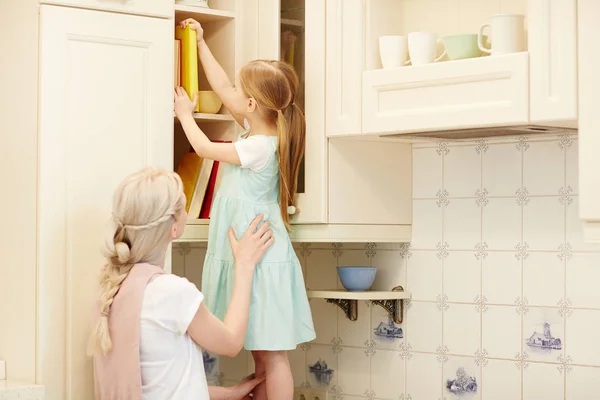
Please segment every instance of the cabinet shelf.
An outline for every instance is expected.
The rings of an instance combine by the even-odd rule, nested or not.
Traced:
[[[223,20],[230,20],[235,18],[235,13],[228,11],[186,5],[180,4],[175,4],[175,12],[176,22],[188,18],[193,18],[202,23],[206,23]]]
[[[300,20],[290,19],[282,18],[281,21],[281,25],[284,26],[302,27],[304,26],[304,22]]]
[[[194,119],[198,122],[206,123],[225,122],[235,122],[233,116],[226,114],[215,114],[197,113],[193,114]],[[176,117],[173,118],[177,119]]]
[[[401,286],[397,286],[390,291],[374,291],[352,292],[344,290],[332,290],[328,291],[318,290],[308,290],[306,295],[310,298],[315,298],[324,299],[329,303],[336,305],[343,311],[348,319],[352,321],[356,321],[358,317],[358,300],[371,301],[372,303],[381,307],[387,312],[392,320],[397,323],[401,323],[403,319],[403,311],[404,301],[410,299],[410,292],[405,292]]]

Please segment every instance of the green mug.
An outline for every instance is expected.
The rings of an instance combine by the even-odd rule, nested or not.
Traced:
[[[482,53],[478,45],[478,34],[453,34],[442,37],[443,42],[448,56],[450,60],[455,60],[479,57],[483,54]],[[483,40],[484,44],[488,39],[484,35]]]

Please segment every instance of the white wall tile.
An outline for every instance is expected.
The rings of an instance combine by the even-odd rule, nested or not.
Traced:
[[[488,150],[483,155],[482,164],[483,170],[482,175],[482,187],[488,191],[490,197],[499,196],[515,196],[516,191],[522,186],[522,167],[521,163],[522,153],[513,142],[504,144],[490,144]]]
[[[337,265],[337,258],[333,255],[332,250],[326,250],[316,249],[312,251],[310,256],[306,258],[307,267],[308,269],[305,281],[307,288],[314,290],[330,290],[336,288],[338,280],[336,267]]]
[[[406,290],[406,274],[407,268],[405,259],[401,257],[399,251],[385,250],[377,250],[376,254],[371,261],[372,265],[377,267],[376,277],[371,290],[389,290],[398,285],[403,286]]]
[[[463,250],[474,249],[477,243],[481,242],[481,211],[475,199],[451,199],[445,208],[444,213],[444,241],[448,243],[451,249],[456,250]]]
[[[521,399],[521,369],[515,361],[496,360],[490,359],[485,361],[482,371],[482,400],[496,400],[517,399]]]
[[[374,344],[376,349],[383,349],[398,350],[401,344],[405,343],[404,335],[405,337],[405,319],[402,324],[397,324],[391,320],[388,313],[382,307],[375,305],[371,305],[371,339]],[[377,330],[380,324],[384,324],[385,328],[390,327],[396,331],[388,334],[386,330]],[[406,316],[406,309],[404,312]]]
[[[411,400],[429,400],[442,398],[442,363],[437,360],[435,355],[414,353],[408,358],[406,366],[407,370],[406,387],[406,391]]]
[[[435,352],[438,347],[442,345],[442,312],[436,303],[428,303],[412,301],[407,313],[406,335],[406,341],[414,351],[431,352]]]
[[[482,346],[489,356],[495,358],[514,359],[515,355],[521,352],[521,315],[516,311],[516,307],[502,306],[489,306],[487,310],[482,315]]]
[[[510,305],[514,304],[515,299],[521,296],[521,286],[522,280],[521,261],[516,258],[513,252],[496,252],[490,251],[482,262],[482,293],[488,303],[495,304],[503,304]]]
[[[565,152],[556,141],[540,142],[531,141],[523,153],[523,186],[526,187],[530,195],[557,195],[561,187],[565,186]]]
[[[352,321],[348,319],[343,311],[338,308],[337,312],[338,336],[344,345],[360,347],[364,346],[371,336],[370,322],[371,320],[370,309],[365,301],[358,301],[358,317],[356,321]]]
[[[302,348],[297,348],[296,350],[288,352],[288,356],[290,364],[295,387],[302,385],[303,383],[307,381],[306,358],[306,353]],[[252,358],[252,356],[248,353],[248,357]]]
[[[363,349],[344,347],[338,354],[338,369],[339,373],[337,383],[345,394],[354,395],[363,395],[366,391],[370,390],[370,358]]]
[[[247,361],[246,357],[252,357],[247,351],[242,351],[235,357],[220,357],[219,361],[220,371],[222,375],[223,379],[233,381],[238,381],[244,378],[247,374]]]
[[[311,299],[310,302],[314,327],[316,332],[316,336],[315,343],[328,344],[337,336],[337,313],[338,307],[335,305],[327,303],[324,299]]]
[[[444,294],[448,296],[448,301],[453,302],[474,302],[481,292],[481,261],[476,258],[474,252],[451,251],[444,262],[443,271],[443,286]]]
[[[565,242],[565,208],[556,197],[533,197],[529,199],[529,203],[523,207],[523,241],[529,245],[529,249],[534,250],[557,250],[559,245]]]
[[[573,366],[566,376],[566,400],[586,400],[590,399],[590,394],[595,393],[600,393],[600,368],[596,368]]]
[[[564,379],[558,370],[556,365],[531,363],[523,371],[523,400],[537,400],[541,399],[548,400],[564,400]]]
[[[458,304],[449,304],[447,309],[444,312],[443,337],[444,346],[448,347],[449,353],[454,354],[472,356],[480,348],[481,316],[481,312],[477,310],[476,305]]]
[[[567,355],[571,357],[574,364],[600,366],[600,342],[596,339],[597,335],[594,334],[600,326],[600,310],[582,310],[578,309],[572,311],[571,315],[567,315],[566,321]],[[595,338],[590,341],[590,334]]]
[[[413,149],[413,163],[412,167],[413,175],[413,198],[435,198],[436,194],[442,187],[442,156],[438,154],[436,148],[426,148],[422,149]]]
[[[490,250],[513,250],[516,243],[521,242],[522,221],[521,212],[521,207],[515,198],[490,198],[488,204],[483,206],[482,227],[482,241],[488,245]]]
[[[446,399],[456,400],[466,398],[477,400],[481,399],[481,367],[477,364],[473,358],[465,357],[449,357],[443,366],[444,388],[443,392]],[[471,383],[465,389],[460,385],[452,384],[459,378]]]
[[[404,394],[405,390],[405,360],[401,358],[398,351],[378,350],[371,359],[371,389],[377,398],[386,399],[398,399],[400,394]]]
[[[415,249],[435,249],[438,242],[442,241],[442,208],[437,204],[435,200],[415,200],[413,203],[412,246]]]
[[[337,354],[333,352],[333,347],[331,346],[318,345],[312,344],[306,353],[307,359],[307,368],[308,382],[312,387],[323,388],[329,388],[335,385],[339,374]],[[322,363],[323,368],[321,373],[311,371],[311,366],[314,366],[318,363]]]
[[[481,190],[481,156],[476,150],[476,146],[458,146],[449,148],[450,150],[444,159],[444,189],[448,191],[451,197],[475,197],[478,190]]]
[[[524,350],[528,355],[528,360],[544,362],[556,363],[560,355],[564,355],[565,345],[565,323],[564,316],[559,309],[553,308],[540,308],[530,307],[528,311],[523,317],[523,328]]]
[[[442,294],[442,263],[434,251],[420,251],[414,250],[408,261],[407,278],[407,290],[410,290],[413,300],[420,300],[435,301],[438,295]]]
[[[528,305],[547,306],[556,306],[560,300],[565,298],[564,285],[565,268],[564,261],[559,258],[557,253],[543,252],[531,252],[523,262],[523,296],[529,301]]]
[[[573,307],[595,308],[600,310],[600,291],[598,286],[600,282],[600,253],[574,253],[566,262],[566,298],[569,299]]]
[[[579,189],[578,170],[578,147],[579,143],[577,139],[573,139],[571,144],[566,147],[566,183],[567,187],[571,187],[574,194],[577,194]]]

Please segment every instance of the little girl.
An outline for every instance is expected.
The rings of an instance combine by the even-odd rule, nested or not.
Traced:
[[[270,223],[276,241],[257,266],[253,283],[249,323],[244,346],[253,353],[257,374],[266,373],[266,382],[254,391],[257,399],[288,400],[293,399],[293,381],[287,353],[301,343],[314,340],[315,332],[300,265],[288,236],[289,215],[295,212],[294,203],[298,174],[305,147],[305,122],[303,113],[294,102],[298,86],[298,77],[290,65],[277,61],[253,61],[242,67],[233,86],[204,41],[202,26],[192,18],[179,23],[183,28],[189,25],[197,32],[198,54],[209,83],[236,120],[246,130],[235,143],[212,143],[197,126],[192,115],[197,98],[196,93],[192,102],[182,88],[177,88],[175,95],[175,112],[192,146],[199,156],[226,163],[221,185],[212,205],[208,247],[203,273],[202,288],[207,306],[218,318],[223,318],[231,297],[235,266],[231,251],[226,245],[227,227],[232,226],[237,235],[243,232],[256,214],[261,213]]]

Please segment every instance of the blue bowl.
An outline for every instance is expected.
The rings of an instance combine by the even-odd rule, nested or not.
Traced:
[[[372,285],[374,281],[376,273],[376,267],[348,266],[337,267],[338,274],[341,282],[345,289],[349,291],[364,291],[369,289]]]

